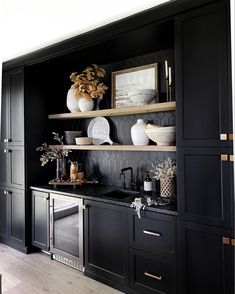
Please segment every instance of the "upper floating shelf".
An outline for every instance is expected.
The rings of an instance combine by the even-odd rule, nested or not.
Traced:
[[[166,102],[162,103],[150,104],[138,106],[128,107],[127,108],[109,109],[99,110],[86,112],[66,113],[56,114],[52,114],[48,115],[49,120],[50,119],[58,119],[62,120],[69,119],[77,119],[88,118],[106,116],[104,117],[113,116],[119,116],[135,114],[144,113],[160,112],[167,111],[171,111],[176,109],[176,103],[177,102],[173,101],[171,102]]]

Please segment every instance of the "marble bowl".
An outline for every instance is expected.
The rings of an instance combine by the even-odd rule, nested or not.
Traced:
[[[175,142],[176,136],[176,128],[175,126],[165,127],[161,127],[157,126],[155,127],[151,126],[153,127],[147,127],[145,130],[145,132],[149,139],[150,139],[156,143],[160,146],[167,146],[171,145]]]

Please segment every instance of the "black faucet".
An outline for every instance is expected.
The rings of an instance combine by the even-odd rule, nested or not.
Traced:
[[[127,168],[122,168],[121,171],[120,176],[124,175],[123,176],[123,178],[124,180],[122,185],[124,190],[125,188],[126,190],[125,178],[125,174],[124,172],[128,170],[130,170],[131,174],[131,182],[130,189],[133,190],[136,185],[136,184],[133,179],[133,168],[131,167],[125,167]]]

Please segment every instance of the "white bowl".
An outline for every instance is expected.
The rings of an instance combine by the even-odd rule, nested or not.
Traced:
[[[151,89],[146,89],[142,90],[132,90],[128,92],[128,95],[131,101],[137,105],[142,105],[146,104],[154,98],[156,94],[156,91]]]
[[[77,145],[90,145],[92,141],[90,137],[77,137],[79,138],[75,138],[76,144]]]
[[[174,141],[175,143],[176,135],[176,128],[175,126],[172,126],[168,127],[153,127],[147,128],[146,127],[145,132],[149,139],[150,139],[156,143],[160,146],[166,146],[171,145]]]

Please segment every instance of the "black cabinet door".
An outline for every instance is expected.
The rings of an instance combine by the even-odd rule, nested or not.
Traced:
[[[229,294],[234,293],[234,247],[229,244],[225,244],[231,237],[230,231],[227,231],[213,227],[195,224],[196,223],[183,222],[179,222],[178,226],[179,228],[179,259],[180,267],[178,270],[180,285],[179,293],[184,294],[206,294],[210,293],[219,294]]]
[[[129,243],[131,247],[150,252],[156,254],[164,256],[175,257],[176,253],[176,219],[174,216],[170,216],[158,213],[143,211],[140,220],[136,213],[133,209],[129,209]]]
[[[0,162],[1,166],[0,175],[0,185],[1,185],[22,189],[24,189],[25,185],[25,151],[24,147],[20,146],[15,146],[8,144],[7,143],[4,147],[3,144],[0,148]]]
[[[124,285],[128,283],[128,229],[127,225],[128,215],[128,211],[125,207],[85,200],[86,209],[85,210],[85,274],[92,274],[93,278],[97,277],[104,282],[104,280]]]
[[[1,186],[0,189],[0,239],[7,239],[8,235],[7,217],[8,207],[7,196],[5,190],[6,192],[6,188]]]
[[[24,145],[24,73],[22,68],[3,73],[3,78],[2,101],[2,107],[1,114],[2,112],[1,127],[1,143],[9,143],[15,145]]]
[[[226,228],[233,228],[232,216],[233,210],[233,193],[231,180],[231,171],[233,162],[229,161],[230,155],[229,157],[230,148],[196,148],[177,148],[177,177],[178,213],[179,217],[182,219],[214,225]]]
[[[8,74],[4,73],[3,72],[2,81],[2,90],[1,109],[1,119],[0,124],[1,122],[1,126],[0,130],[1,132],[0,140],[1,138],[1,143],[5,143],[8,136],[9,130],[8,132],[9,124],[9,120],[8,122],[9,116],[9,110],[8,112],[9,106],[9,97],[8,99],[9,91],[9,81]]]
[[[232,121],[231,92],[228,74],[230,64],[228,51],[226,21],[226,12],[223,3],[218,3],[213,5],[204,7],[184,14],[180,16],[176,17],[175,45],[176,55],[176,80],[177,120],[177,146],[221,146],[228,147],[233,142],[220,140],[220,134],[228,134],[232,133]]]
[[[37,191],[32,191],[32,244],[36,247],[40,248],[44,250],[49,250],[49,197],[48,193],[41,192]]]
[[[23,190],[16,189],[12,188],[8,188],[7,193],[8,203],[8,230],[9,238],[12,242],[16,244],[16,245],[23,246],[25,245],[25,191]]]
[[[176,294],[176,273],[175,262],[165,257],[150,254],[143,251],[136,250],[130,249],[130,286],[134,289],[139,293],[146,294],[154,294],[152,293],[161,294]]]

